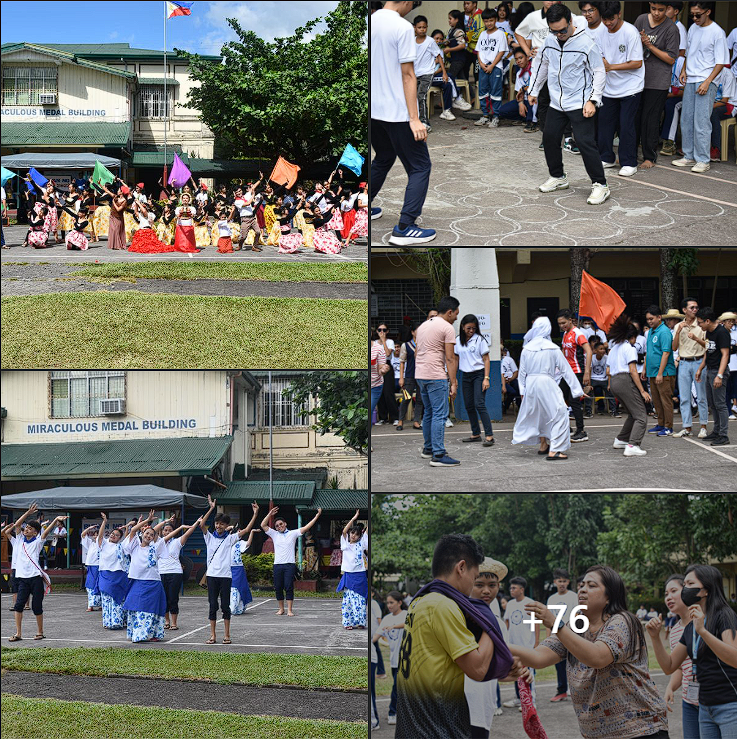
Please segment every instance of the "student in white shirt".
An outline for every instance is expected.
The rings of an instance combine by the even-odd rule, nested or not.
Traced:
[[[479,93],[482,116],[474,125],[482,126],[487,124],[491,127],[499,127],[499,109],[501,105],[503,89],[503,61],[509,50],[506,34],[496,26],[498,15],[494,8],[484,9],[481,15],[486,29],[479,36],[476,47],[479,66]]]
[[[553,605],[561,605],[565,606],[562,623],[568,623],[573,609],[578,606],[578,598],[577,593],[569,590],[570,582],[570,576],[565,569],[555,569],[553,573],[553,581],[558,591],[550,596],[547,601],[547,607],[549,608]],[[551,702],[557,702],[567,699],[568,687],[565,660],[556,664],[556,669],[558,684],[556,694],[551,700]]]
[[[619,176],[632,176],[637,173],[637,138],[636,117],[645,83],[644,53],[640,33],[633,25],[622,20],[620,2],[606,2],[602,9],[602,20],[608,31],[599,35],[606,75],[606,82],[601,109],[598,114],[598,141],[599,149],[604,169],[617,167],[613,146],[615,134],[619,130]]]
[[[407,612],[407,606],[403,603],[402,594],[398,591],[392,591],[387,595],[386,602],[389,613],[382,619],[376,632],[372,637],[372,642],[376,643],[380,638],[389,645],[390,653],[390,665],[393,678],[393,683],[388,714],[388,724],[392,725],[396,724],[397,698],[396,679],[399,667],[399,655]]]
[[[494,445],[493,429],[486,405],[486,392],[490,386],[490,372],[489,345],[481,335],[478,319],[475,315],[469,314],[462,319],[459,335],[456,339],[454,351],[459,358],[459,368],[463,375],[462,387],[464,404],[471,426],[471,437],[461,440],[468,443],[481,442],[479,417],[484,427],[485,435],[482,446],[489,447]]]
[[[417,81],[417,94],[420,119],[430,133],[431,129],[429,122],[429,112],[427,106],[427,94],[432,83],[436,68],[439,64],[442,71],[444,84],[448,79],[443,60],[443,54],[435,40],[427,35],[428,23],[426,16],[418,15],[413,22],[417,47],[417,57],[413,64]],[[451,114],[450,121],[456,117]],[[447,107],[449,111],[453,101]]]
[[[258,514],[259,507],[254,500],[252,504],[253,513],[251,521],[246,528],[251,530],[246,541],[240,539],[232,545],[230,566],[231,576],[230,605],[231,615],[242,615],[246,610],[247,605],[253,600],[242,557],[251,546],[254,533],[261,530],[253,528]],[[237,531],[237,525],[228,527],[228,534]]]
[[[174,528],[173,517],[162,522],[155,527],[160,533],[167,545],[158,561],[158,567],[166,597],[166,608],[164,630],[178,630],[179,598],[183,580],[183,570],[180,558],[180,554],[188,539],[201,522],[201,516],[190,526],[181,525]],[[182,531],[181,537],[176,536]]]
[[[88,597],[88,602],[87,611],[91,612],[102,607],[101,594],[99,588],[99,568],[100,550],[97,544],[97,537],[99,532],[99,528],[96,524],[85,529],[81,534],[81,546],[83,554],[83,559],[87,572],[85,580],[85,587]]]
[[[98,580],[102,603],[102,617],[103,629],[117,630],[127,627],[127,614],[123,607],[126,598],[131,584],[127,570],[130,564],[130,559],[123,549],[125,539],[136,521],[130,522],[127,527],[116,527],[111,530],[109,536],[105,538],[107,522],[107,516],[103,511],[97,542],[100,552]]]
[[[527,584],[525,578],[518,576],[510,579],[509,584],[511,598],[508,602],[503,618],[507,627],[509,636],[507,643],[532,649],[538,646],[540,638],[540,624],[535,624],[534,632],[530,627],[530,619],[523,607],[528,603],[533,603],[532,599],[524,595]],[[520,707],[519,689],[515,682],[516,699],[507,700],[503,705],[507,707]],[[533,679],[530,685],[534,704],[536,696],[534,675],[535,671],[530,669]],[[522,623],[525,618],[529,623]]]
[[[502,391],[505,396],[503,410],[505,414],[516,398],[518,406],[521,402],[518,382],[519,370],[517,365],[513,358],[509,355],[509,351],[504,347],[502,347],[501,373],[502,375]]]
[[[680,1],[673,1],[669,0],[666,4],[666,16],[675,23],[679,31],[680,38],[679,47],[679,57],[685,57],[687,42],[687,31],[685,27],[678,18],[684,6],[684,2]]]
[[[419,228],[415,222],[421,214],[429,185],[431,162],[426,142],[427,130],[419,117],[417,97],[417,81],[413,65],[418,55],[413,26],[403,18],[412,10],[413,1],[397,2],[391,1],[371,15],[371,144],[375,154],[371,167],[372,199],[378,195],[398,156],[408,174],[408,183],[398,224],[393,230],[388,243],[403,246],[430,242],[437,236],[435,230]],[[381,218],[381,208],[372,208],[371,219]]]
[[[342,624],[345,629],[366,628],[367,618],[368,579],[366,565],[364,557],[368,555],[368,532],[360,525],[355,524],[361,512],[357,509],[355,513],[344,528],[341,537],[342,562],[341,566],[342,578],[335,592],[343,591],[342,608]]]
[[[715,81],[725,65],[730,64],[725,32],[712,19],[712,5],[707,2],[696,2],[690,5],[690,12],[693,22],[689,30],[685,64],[679,79],[684,86],[683,106],[681,116],[682,147],[685,157],[672,161],[673,166],[690,167],[692,172],[703,173],[710,169],[711,118],[718,91]]]
[[[50,588],[50,578],[39,565],[39,554],[50,531],[60,522],[66,522],[66,516],[57,516],[45,529],[37,519],[26,520],[39,509],[34,502],[29,508],[14,524],[14,550],[17,545],[19,551],[15,564],[15,574],[18,581],[18,591],[14,606],[15,614],[15,634],[8,639],[12,642],[22,640],[22,625],[23,611],[29,598],[32,598],[31,607],[36,618],[37,626],[36,640],[45,638],[43,628],[43,598],[47,588]],[[25,522],[25,527],[21,535],[21,528]]]
[[[294,596],[293,583],[296,572],[295,553],[295,544],[298,538],[313,527],[322,513],[322,508],[318,508],[316,516],[305,525],[298,529],[289,530],[285,520],[280,517],[275,519],[273,529],[268,524],[270,517],[278,513],[279,507],[273,507],[261,523],[261,530],[274,541],[274,584],[278,608],[276,615],[284,615],[284,596],[286,591],[287,609],[287,616],[294,616],[293,607]]]
[[[227,514],[217,513],[214,519],[214,532],[209,532],[206,522],[216,506],[216,501],[208,495],[209,508],[199,525],[204,537],[207,550],[207,567],[206,571],[208,592],[210,636],[206,643],[213,645],[216,641],[216,625],[219,599],[224,621],[224,644],[232,644],[230,636],[230,594],[232,582],[231,559],[233,545],[254,528],[257,506],[254,510],[254,515],[247,527],[229,534],[227,530],[231,520]]]

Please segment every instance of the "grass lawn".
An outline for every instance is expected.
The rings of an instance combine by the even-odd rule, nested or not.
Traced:
[[[242,716],[238,714],[127,705],[113,705],[83,702],[25,698],[2,694],[3,732],[5,739],[25,739],[30,738],[67,739],[109,735],[137,739],[168,739],[172,737],[211,739],[252,736],[261,739],[367,739],[368,730],[366,722],[346,722],[275,717]]]
[[[367,301],[282,298],[187,296],[130,292],[59,293],[2,298],[2,364],[4,368],[45,369],[80,367],[95,369],[134,368],[138,369],[253,368],[287,369],[366,368],[366,341]]]
[[[121,263],[83,263],[67,276],[91,278],[100,278],[106,280],[143,278],[188,280],[197,279],[240,280],[252,280],[281,282],[366,283],[368,279],[368,267],[366,263],[328,263],[324,264],[302,263],[282,263],[276,262],[266,263],[192,262],[167,261],[163,262]]]
[[[309,598],[342,599],[342,593],[337,593],[332,589],[316,592],[306,591],[296,591],[294,599],[298,601],[302,598]],[[86,595],[86,591],[77,583],[66,582],[62,583],[53,583],[53,593],[78,593]],[[184,587],[184,595],[189,596],[198,596],[207,597],[207,589],[200,587],[196,582],[187,582]],[[251,592],[254,597],[274,597],[274,589],[264,588],[251,586]]]
[[[363,690],[368,690],[368,658],[307,655],[291,655],[256,653],[233,654],[159,650],[152,652],[120,648],[47,648],[43,649],[2,647],[2,669],[50,673],[99,676],[118,675],[144,675],[156,677],[207,680],[222,684],[283,685],[317,688]]]

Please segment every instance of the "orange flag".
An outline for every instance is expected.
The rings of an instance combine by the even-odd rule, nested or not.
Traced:
[[[274,182],[281,185],[286,185],[287,189],[292,189],[297,180],[300,167],[289,162],[280,156],[277,161],[269,179]]]
[[[607,284],[597,280],[585,271],[583,271],[581,287],[581,295],[578,315],[592,318],[603,331],[607,332],[615,320],[624,310],[626,305],[617,292]]]

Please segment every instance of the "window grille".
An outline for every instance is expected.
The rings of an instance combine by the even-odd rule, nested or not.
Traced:
[[[138,93],[138,100],[137,117],[142,118],[150,118],[161,119],[168,118],[171,111],[172,101],[172,96],[171,87],[167,85],[166,96],[166,101],[164,97],[164,85],[153,85],[141,84]]]
[[[2,69],[2,93],[3,105],[20,105],[27,106],[40,104],[40,94],[58,93],[58,74],[56,66],[46,67],[21,67],[4,65]]]
[[[283,393],[291,384],[291,378],[272,376],[271,389],[267,380],[263,381],[260,397],[260,426],[268,429],[270,416],[273,415],[273,427],[302,427],[310,425],[310,417],[308,413],[308,403],[303,404],[295,403],[289,395],[284,397]]]
[[[57,418],[70,417],[92,417],[101,416],[100,400],[125,397],[125,371],[102,371],[54,371],[50,372],[51,388],[51,417]]]

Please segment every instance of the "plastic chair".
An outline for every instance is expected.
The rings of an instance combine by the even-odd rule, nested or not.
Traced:
[[[729,143],[729,132],[732,127],[735,127],[735,154],[737,158],[737,120],[734,116],[726,119],[721,122],[721,162],[728,161],[729,157],[728,149]]]
[[[456,85],[459,91],[463,93],[464,97],[469,104],[471,103],[470,88],[469,82],[466,80],[456,80]],[[479,108],[478,97],[477,95],[476,104],[474,107]]]
[[[428,119],[433,115],[435,108],[432,97],[433,95],[437,95],[440,99],[440,104],[443,108],[443,94],[442,89],[435,87],[436,88],[430,87],[427,94],[426,102],[428,114]]]

